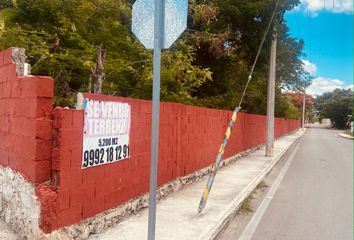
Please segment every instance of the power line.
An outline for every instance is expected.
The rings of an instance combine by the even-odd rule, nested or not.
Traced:
[[[266,31],[265,31],[260,44],[253,64],[249,75],[248,77],[248,81],[247,82],[241,98],[238,106],[239,106],[240,108],[242,103],[249,84],[252,79],[255,66],[256,66],[258,59],[262,49],[267,35],[274,18],[276,12],[279,4],[280,2],[280,0],[278,0],[268,25]]]
[[[272,23],[279,4],[280,0],[278,0],[271,18],[269,22],[268,26],[264,34],[260,44],[253,64],[249,75],[248,80],[242,95],[239,105],[235,109],[232,116],[228,127],[216,158],[215,163],[211,167],[209,177],[204,189],[199,205],[198,209],[198,213],[201,213],[205,207],[207,200],[215,178],[216,174],[221,162],[224,153],[233,129],[236,123],[237,115],[241,108],[241,105],[249,84],[252,78],[252,75],[257,62],[265,40],[269,30]]]

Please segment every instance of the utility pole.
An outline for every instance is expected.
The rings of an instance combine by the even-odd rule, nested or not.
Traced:
[[[306,91],[304,88],[303,99],[303,104],[302,119],[302,131],[304,131],[305,123],[305,113],[306,97]]]
[[[271,157],[273,156],[274,144],[274,119],[275,97],[275,89],[276,67],[276,59],[277,37],[277,31],[275,27],[274,28],[274,32],[271,47],[270,61],[269,74],[268,82],[267,103],[267,119],[266,142],[266,157]]]

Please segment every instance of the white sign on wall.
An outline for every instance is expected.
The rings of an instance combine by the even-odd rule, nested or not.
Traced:
[[[101,101],[89,99],[84,99],[84,124],[83,141],[82,164],[82,169],[116,162],[130,157],[129,139],[131,120],[131,108],[128,103]]]

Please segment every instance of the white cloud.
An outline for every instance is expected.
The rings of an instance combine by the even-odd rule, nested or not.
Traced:
[[[299,5],[294,7],[291,11],[296,12],[300,11],[302,8],[301,9],[302,5],[301,4]]]
[[[316,16],[318,11],[325,10],[330,12],[339,13],[348,13],[352,14],[353,12],[353,0],[301,0],[301,8],[304,12],[308,10],[313,16]]]
[[[352,83],[350,86],[349,84],[346,88],[346,89],[351,88],[353,92],[354,90],[354,85]]]
[[[336,89],[337,88],[343,89],[347,89],[349,88],[353,89],[353,84],[349,85],[347,85],[342,81],[338,79],[333,79],[321,77],[318,77],[313,80],[311,85],[306,89],[306,91],[308,94],[316,96],[316,95],[320,95],[326,92],[330,92]]]
[[[311,84],[306,90],[307,93],[311,95],[316,96],[321,95],[326,92],[330,92],[336,89],[337,88],[343,89],[347,89],[349,88],[353,89],[354,85],[353,84],[349,85],[347,85],[342,81],[340,79],[332,78],[326,78],[320,76],[313,79]],[[304,66],[304,70],[312,75],[314,75],[317,71],[317,66],[313,63],[307,60],[302,60],[303,66]]]
[[[304,70],[310,74],[315,74],[317,71],[317,66],[309,61],[307,60],[302,60],[303,66],[304,66]]]

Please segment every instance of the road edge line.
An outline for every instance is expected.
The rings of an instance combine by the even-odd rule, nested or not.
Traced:
[[[229,205],[225,209],[223,213],[221,218],[222,220],[216,224],[209,230],[198,239],[205,240],[216,240],[234,218],[237,214],[238,210],[245,199],[255,190],[257,186],[264,178],[264,177],[268,175],[273,168],[284,155],[306,132],[300,129],[295,133],[300,132],[299,136],[297,136],[293,142],[286,148],[281,151],[270,163],[266,168],[262,170],[258,176],[253,179]]]
[[[267,210],[272,200],[272,198],[276,193],[281,183],[291,164],[292,163],[299,148],[300,144],[299,142],[295,142],[295,148],[287,160],[287,161],[281,170],[281,171],[274,182],[273,183],[266,195],[259,206],[244,230],[238,240],[251,240],[263,216]]]

